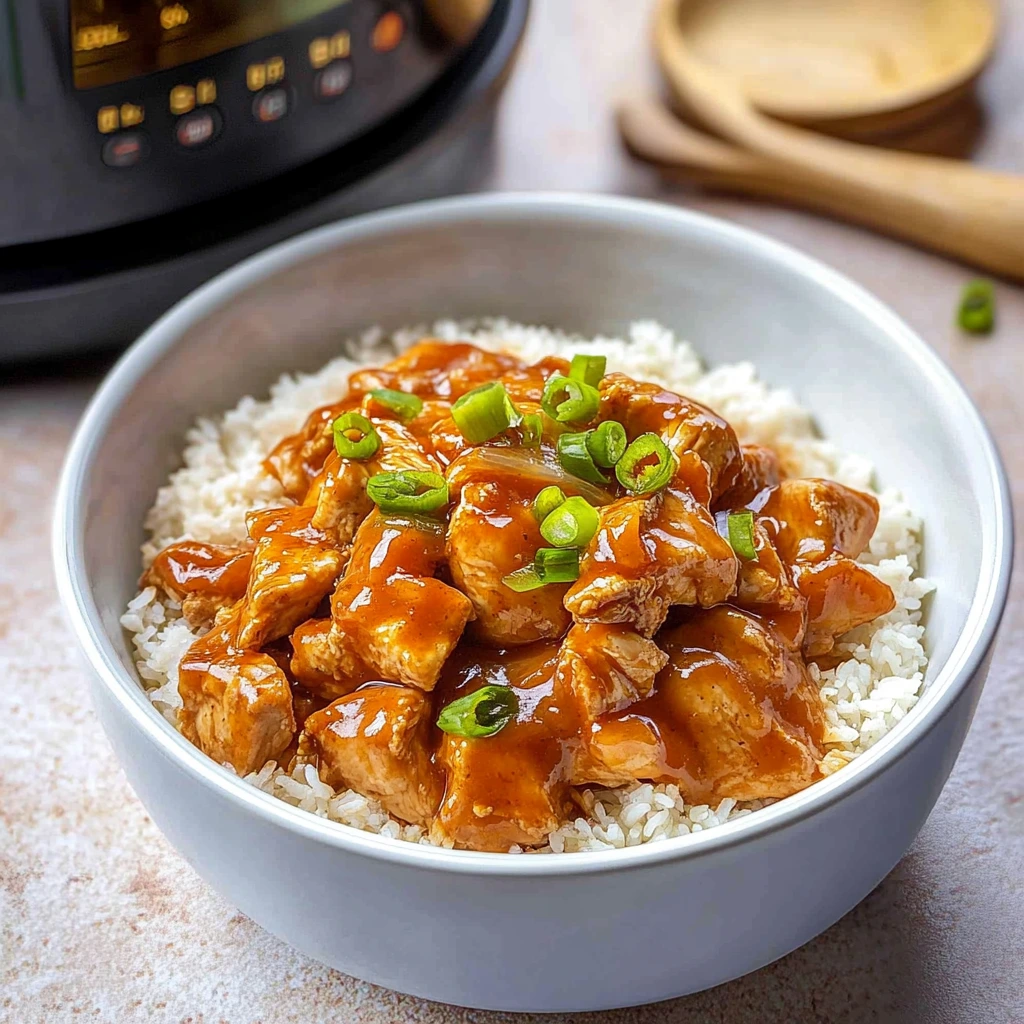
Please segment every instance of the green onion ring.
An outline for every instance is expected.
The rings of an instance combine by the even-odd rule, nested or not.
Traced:
[[[542,583],[563,583],[575,581],[579,575],[579,550],[575,548],[541,548],[536,551],[534,565],[538,576]]]
[[[499,382],[490,382],[466,392],[452,405],[451,414],[461,433],[470,443],[480,443],[490,440],[510,427],[518,425],[523,418],[511,401],[503,384]]]
[[[530,413],[523,416],[520,426],[522,437],[522,442],[524,446],[534,448],[539,447],[542,439],[543,431],[543,421],[540,413]]]
[[[598,466],[608,469],[613,468],[624,454],[628,444],[626,431],[622,424],[613,420],[603,421],[597,428],[589,432],[586,441],[587,447],[594,461]]]
[[[622,486],[636,494],[650,493],[660,489],[670,482],[676,472],[676,459],[658,435],[651,433],[645,433],[636,438],[627,448],[615,467],[615,474]]]
[[[754,534],[754,516],[752,511],[745,510],[737,512],[729,513],[727,520],[728,540],[735,553],[743,560],[750,561],[758,559]]]
[[[579,478],[597,484],[607,484],[608,478],[595,463],[587,444],[587,432],[569,433],[560,435],[557,440],[557,450],[559,462],[566,471]]]
[[[994,289],[991,281],[980,279],[967,283],[963,289],[957,316],[957,322],[961,329],[972,334],[989,334],[994,327],[995,315]]]
[[[416,395],[388,388],[380,388],[369,391],[369,393],[377,403],[390,411],[402,422],[407,422],[415,418],[421,412],[423,405],[422,399]]]
[[[542,397],[542,408],[548,416],[560,423],[576,422],[583,423],[591,421],[597,415],[600,402],[600,395],[596,388],[584,382],[560,375],[554,375],[546,382]]]
[[[581,497],[571,497],[554,509],[542,522],[540,528],[541,534],[546,541],[556,547],[585,547],[597,532],[599,522],[597,510]]]
[[[605,356],[578,354],[573,356],[569,375],[572,379],[580,381],[596,388],[600,383],[605,374],[607,361]]]
[[[563,491],[556,485],[545,486],[537,495],[533,504],[533,513],[538,522],[543,522],[552,512],[566,501],[566,497]]]
[[[337,417],[332,424],[335,449],[342,458],[357,460],[366,460],[373,456],[380,447],[380,438],[369,419],[356,412],[348,412]],[[353,439],[350,434],[359,435]]]
[[[510,589],[518,593],[522,593],[534,590],[546,585],[540,578],[534,564],[530,564],[514,571],[504,576],[502,582]]]
[[[434,472],[402,471],[376,474],[367,481],[366,493],[382,511],[390,513],[430,513],[447,506],[449,499],[448,488],[444,477]]]
[[[516,717],[519,705],[517,695],[511,687],[498,685],[485,685],[477,690],[451,702],[441,710],[436,723],[439,729],[449,734],[469,738],[485,738],[497,734]]]

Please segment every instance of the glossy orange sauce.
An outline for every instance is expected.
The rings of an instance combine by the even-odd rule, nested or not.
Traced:
[[[188,594],[199,594],[233,600],[240,599],[245,593],[253,556],[253,551],[187,540],[170,545],[161,551],[152,562],[151,572],[159,577],[166,589],[179,597]]]

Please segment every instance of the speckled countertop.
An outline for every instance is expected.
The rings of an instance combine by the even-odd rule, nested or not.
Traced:
[[[434,1005],[366,985],[312,962],[264,932],[205,886],[158,832],[129,788],[87,703],[83,673],[57,606],[49,560],[48,517],[63,449],[103,366],[92,364],[59,373],[0,375],[0,1023],[161,1021],[195,1024],[314,1024],[321,1021],[522,1024],[530,1018]],[[932,815],[905,859],[862,904],[817,940],[768,968],[716,990],[664,1004],[570,1019],[583,1024],[689,1024],[693,1022],[1024,1022],[1024,579],[1019,572],[987,685],[960,760]],[[646,4],[607,0],[536,0],[533,23],[500,119],[494,187],[571,188],[656,196],[728,217],[804,248],[876,292],[910,322],[956,370],[984,411],[1008,462],[1018,508],[1024,509],[1024,336],[1024,291],[999,286],[999,331],[989,341],[967,341],[950,328],[951,310],[967,271],[869,234],[770,206],[672,190],[620,152],[607,114],[613,96],[647,79]],[[982,84],[987,119],[977,152],[985,163],[1024,172],[1024,0],[1004,3],[1005,24],[998,58]]]

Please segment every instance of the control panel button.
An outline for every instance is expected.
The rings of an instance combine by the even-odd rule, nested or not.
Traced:
[[[217,88],[215,80],[211,78],[206,78],[197,82],[196,87],[196,100],[198,105],[207,105],[215,102],[217,97]]]
[[[196,106],[196,92],[194,86],[182,84],[171,88],[169,95],[169,108],[171,113],[175,115],[186,114]]]
[[[266,63],[266,81],[268,85],[276,84],[284,80],[285,74],[285,63],[283,57],[277,56],[269,59]]]
[[[255,92],[261,90],[266,84],[266,65],[263,63],[254,63],[249,65],[246,70],[246,83],[249,90]]]
[[[125,102],[120,105],[120,122],[122,127],[125,128],[136,126],[142,123],[145,118],[144,106]]]
[[[129,131],[124,131],[113,135],[105,141],[101,153],[103,161],[107,166],[115,168],[126,168],[138,164],[145,156],[148,151],[148,142],[143,132]]]
[[[97,128],[100,133],[107,134],[114,132],[120,127],[120,114],[119,107],[115,106],[104,106],[97,111]]]
[[[308,54],[311,67],[315,70],[323,68],[333,60],[350,57],[351,45],[350,33],[346,30],[342,30],[329,37],[317,37],[310,41],[308,48]]]
[[[310,41],[308,48],[309,61],[312,68],[317,69],[324,67],[330,60],[330,40],[326,37],[317,37]]]
[[[346,91],[352,80],[353,74],[352,65],[347,61],[334,61],[316,75],[314,79],[314,92],[318,99],[328,101],[337,98]]]
[[[282,86],[265,90],[255,97],[252,108],[254,118],[261,123],[271,123],[282,119],[289,111],[289,97],[288,90]]]
[[[222,122],[215,108],[207,106],[195,110],[179,118],[175,127],[175,137],[179,145],[188,149],[193,149],[201,147],[211,142],[219,134]]]

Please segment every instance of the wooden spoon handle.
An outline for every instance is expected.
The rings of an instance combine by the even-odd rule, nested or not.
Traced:
[[[775,174],[785,172],[790,190],[798,196],[804,190],[815,199],[817,209],[825,201],[837,213],[1000,274],[1024,279],[1024,178],[980,169],[966,163],[923,155],[891,152],[824,137],[772,121],[754,110],[738,90],[721,76],[691,56],[675,22],[676,4],[670,0],[662,0],[655,16],[655,40],[663,67],[679,100],[702,121],[724,137],[773,162]]]
[[[880,233],[921,243],[903,230],[903,221],[894,221],[876,206],[859,203],[846,194],[795,179],[786,166],[766,156],[741,149],[688,127],[656,99],[635,98],[621,102],[617,112],[619,130],[625,143],[633,154],[655,164],[668,179],[681,180],[731,192],[771,199],[874,229]],[[928,248],[945,251],[933,240],[922,243]]]

